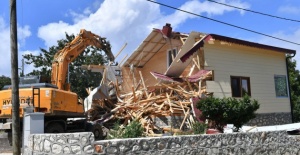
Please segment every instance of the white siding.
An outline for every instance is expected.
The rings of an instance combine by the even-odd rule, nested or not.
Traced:
[[[257,112],[261,113],[284,112],[290,112],[290,105],[289,98],[277,98],[275,92],[274,75],[286,75],[286,71],[285,54],[277,52],[244,46],[232,44],[221,44],[214,40],[214,44],[210,44],[206,43],[204,47],[205,65],[205,69],[214,70],[214,78],[215,82],[208,82],[208,91],[214,92],[214,97],[231,97],[231,91],[230,76],[239,76],[250,77],[251,97],[258,100],[260,104],[260,108]]]

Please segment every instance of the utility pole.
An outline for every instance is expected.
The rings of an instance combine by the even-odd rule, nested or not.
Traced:
[[[20,123],[19,108],[20,107],[19,102],[19,89],[18,82],[19,84],[18,73],[18,57],[17,36],[17,18],[16,13],[17,15],[16,6],[16,0],[10,0],[10,36],[11,56],[11,72],[12,92],[12,137],[13,151],[13,155],[20,155],[21,153],[20,137],[21,137]]]
[[[22,64],[21,68],[17,68],[20,69],[21,69],[20,77],[24,77],[24,58],[22,58]]]

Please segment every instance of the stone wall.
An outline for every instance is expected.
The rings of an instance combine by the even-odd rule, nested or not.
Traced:
[[[292,118],[291,113],[259,113],[261,114],[257,114],[256,118],[251,120],[246,124],[252,126],[258,125],[256,126],[261,126],[278,125],[287,124],[292,123]]]
[[[143,138],[110,140],[95,141],[94,146],[97,154],[116,154],[120,155],[124,154],[136,154],[159,155],[164,155],[175,154],[184,155],[186,154],[193,155],[238,154],[256,155],[267,154],[265,155],[273,154],[277,155],[286,154],[300,154],[300,137],[289,137],[285,131],[277,131],[275,132],[263,132],[241,133],[226,134],[206,135],[195,135],[171,137]]]
[[[74,133],[52,134],[31,134],[28,142],[28,146],[24,151],[24,155],[28,155],[35,154],[33,155],[58,154],[72,155],[74,154],[91,155],[94,151],[94,146],[93,148],[92,144],[94,141],[94,135],[90,132],[82,132],[80,133]]]
[[[260,113],[255,116],[257,117],[249,121],[246,125],[253,126],[262,126],[277,125],[288,124],[292,123],[292,118],[291,113]],[[166,126],[171,126],[174,128],[179,128],[184,118],[184,116],[163,116],[161,117],[155,117],[154,120],[155,124],[161,127]]]
[[[256,155],[267,154],[265,155],[273,154],[277,155],[286,154],[292,155],[300,154],[300,136],[289,136],[286,131],[274,131],[272,132],[261,132],[239,133],[226,134],[206,135],[198,135],[176,136],[165,137],[145,138],[119,139],[111,140],[94,141],[94,136],[90,133],[62,134],[45,134],[31,135],[29,143],[29,148],[26,149],[24,154],[32,154],[36,155],[43,154],[83,154],[92,155],[114,154],[118,155],[127,154],[167,155],[172,154],[206,155],[217,154],[238,154]]]

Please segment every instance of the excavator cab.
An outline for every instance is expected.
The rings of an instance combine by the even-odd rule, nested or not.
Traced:
[[[49,78],[42,76],[27,76],[23,77],[20,77],[19,80],[19,89],[26,88],[53,88],[57,89],[58,88],[57,86],[50,83],[48,82],[50,81]],[[7,90],[11,89],[12,86],[10,85],[6,85],[1,89],[3,90]]]
[[[20,77],[19,80],[20,85],[25,84],[41,83],[50,83],[50,78],[48,78],[44,76],[36,75],[38,76],[30,76]]]

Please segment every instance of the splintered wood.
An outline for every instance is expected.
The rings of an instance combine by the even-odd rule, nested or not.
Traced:
[[[146,136],[159,136],[163,133],[168,132],[181,132],[185,128],[190,128],[194,122],[193,112],[192,107],[192,98],[199,98],[203,93],[207,93],[204,81],[212,78],[212,71],[208,71],[210,72],[205,72],[205,76],[190,76],[186,78],[182,78],[180,82],[161,82],[154,86],[146,86],[141,72],[139,72],[140,78],[140,83],[143,87],[132,87],[131,92],[124,94],[120,94],[118,84],[119,83],[115,84],[116,90],[116,96],[117,100],[116,104],[112,104],[109,100],[100,102],[96,104],[98,108],[107,112],[103,115],[101,115],[101,121],[106,119],[110,120],[114,118],[124,120],[124,126],[128,123],[133,120],[138,120],[142,125],[145,130]],[[180,117],[182,121],[178,123],[177,129],[172,126],[162,126],[157,123],[155,118],[164,117],[172,117],[175,116]]]
[[[190,98],[196,96],[196,91],[182,91],[181,88],[185,87],[186,83],[181,83],[179,84],[163,84],[155,86],[149,87],[147,92],[144,87],[144,89],[139,90],[135,91],[133,88],[131,93],[121,95],[117,104],[116,103],[117,112],[113,115],[117,118],[127,120],[139,120],[149,137],[155,135],[155,130],[160,131],[165,129],[167,132],[168,128],[161,128],[155,124],[154,118],[164,116],[182,116],[185,120],[181,123],[180,130],[186,121],[190,121],[190,107],[191,105]]]

